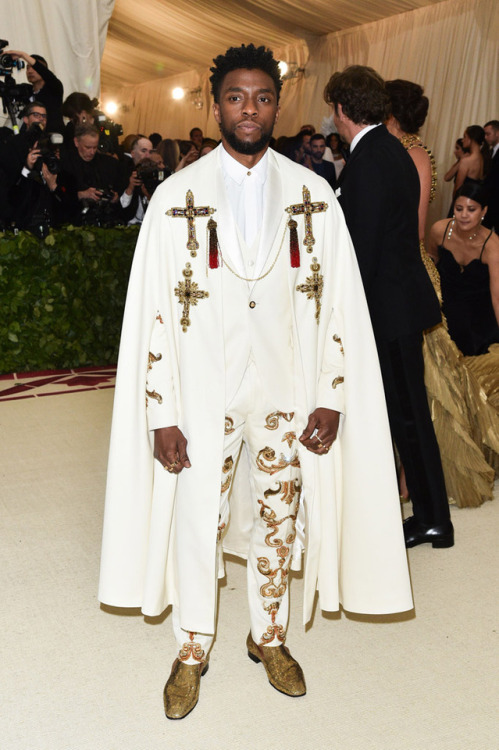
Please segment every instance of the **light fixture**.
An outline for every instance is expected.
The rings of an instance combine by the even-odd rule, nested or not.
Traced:
[[[103,108],[105,113],[110,117],[112,117],[117,113],[119,108],[118,104],[114,101],[111,100],[107,102],[106,103]]]
[[[185,93],[184,89],[180,87],[177,87],[172,90],[172,98],[175,100],[180,100],[184,98],[185,94]]]
[[[287,80],[299,78],[305,75],[305,68],[299,66],[298,62],[286,62],[282,61],[278,64],[281,71],[281,76],[282,80]],[[283,73],[284,67],[285,69]]]
[[[287,74],[288,70],[288,64],[284,61],[280,61],[278,64],[279,69],[281,77],[282,79]]]

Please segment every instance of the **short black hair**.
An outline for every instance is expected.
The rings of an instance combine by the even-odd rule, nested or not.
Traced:
[[[42,56],[38,54],[32,54],[31,57],[33,57],[35,60],[36,61],[41,63],[46,67],[48,68],[48,65],[46,59]]]
[[[278,102],[282,85],[282,81],[278,65],[278,61],[274,59],[272,51],[263,46],[257,47],[251,43],[248,45],[243,45],[239,47],[232,47],[228,49],[224,55],[220,55],[213,59],[215,66],[210,68],[212,75],[210,76],[211,90],[215,103],[219,103],[220,88],[225,77],[230,71],[241,69],[258,69],[268,74],[272,79],[275,85],[277,100]]]
[[[315,133],[311,136],[310,140],[311,144],[312,142],[318,140],[322,140],[326,141],[326,140],[325,136],[321,133]]]
[[[491,120],[486,123],[485,122],[484,128],[490,126],[494,129],[494,130],[499,131],[499,120]]]
[[[46,105],[40,102],[35,100],[27,104],[22,113],[22,117],[29,117],[30,114],[32,114],[34,108],[41,108],[45,110],[45,112],[47,112]]]

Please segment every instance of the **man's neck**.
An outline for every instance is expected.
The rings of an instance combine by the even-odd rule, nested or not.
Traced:
[[[268,149],[268,145],[261,151],[256,154],[244,154],[237,151],[230,146],[224,138],[222,138],[223,149],[234,159],[240,163],[246,168],[251,169],[262,159]]]

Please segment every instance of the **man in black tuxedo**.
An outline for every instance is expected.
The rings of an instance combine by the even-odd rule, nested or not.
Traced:
[[[495,232],[499,234],[499,120],[491,120],[484,125],[485,139],[491,151],[491,159],[489,169],[484,181],[484,184],[487,189],[488,197],[488,210],[483,220],[484,225],[490,228],[494,228]]]
[[[403,523],[407,548],[429,541],[435,547],[451,547],[454,539],[439,451],[430,415],[424,383],[424,365],[422,351],[422,331],[440,323],[441,317],[438,301],[420,255],[418,233],[419,176],[413,162],[400,142],[384,127],[388,101],[383,79],[372,69],[364,66],[351,66],[332,76],[325,90],[325,100],[333,106],[336,130],[350,145],[350,156],[339,178],[338,195],[358,258],[378,349],[392,435],[405,469],[414,515]]]

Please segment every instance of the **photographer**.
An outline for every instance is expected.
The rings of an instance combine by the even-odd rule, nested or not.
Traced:
[[[121,179],[118,162],[110,156],[103,154],[98,150],[99,138],[99,131],[93,124],[83,123],[76,126],[74,141],[75,149],[64,152],[62,158],[62,173],[65,179],[74,181],[73,196],[78,202],[80,215],[77,219],[78,223],[93,224],[100,226],[108,226],[123,222],[121,207],[119,203],[119,195],[121,184]]]
[[[38,101],[27,106],[23,114],[24,132],[12,137],[0,151],[0,168],[2,175],[2,217],[4,224],[45,234],[50,225],[63,222],[67,204],[66,192],[58,183],[59,160],[57,144],[53,144],[49,135],[44,132],[47,115],[45,107]]]
[[[130,156],[126,156],[122,164],[123,183],[128,183],[120,198],[125,223],[141,223],[144,215],[147,202],[149,198],[145,192],[142,180],[138,172],[138,167],[142,164],[145,159],[149,159],[152,149],[152,143],[146,138],[139,135],[132,143],[130,152]]]
[[[130,196],[131,200],[129,208],[124,208],[124,218],[128,225],[139,224],[142,222],[150,200],[157,187],[168,177],[172,174],[171,170],[167,169],[164,165],[159,154],[153,151],[150,156],[141,160],[134,171],[131,180],[133,183],[133,197]],[[127,195],[126,190],[119,200],[123,204],[123,196]]]
[[[36,54],[30,55],[26,52],[13,50],[5,50],[5,54],[10,54],[14,60],[21,59],[26,62],[26,77],[32,88],[30,100],[40,102],[46,108],[47,116],[46,128],[48,132],[57,132],[62,134],[64,130],[64,125],[62,117],[63,84],[48,67],[46,60],[40,55]]]

